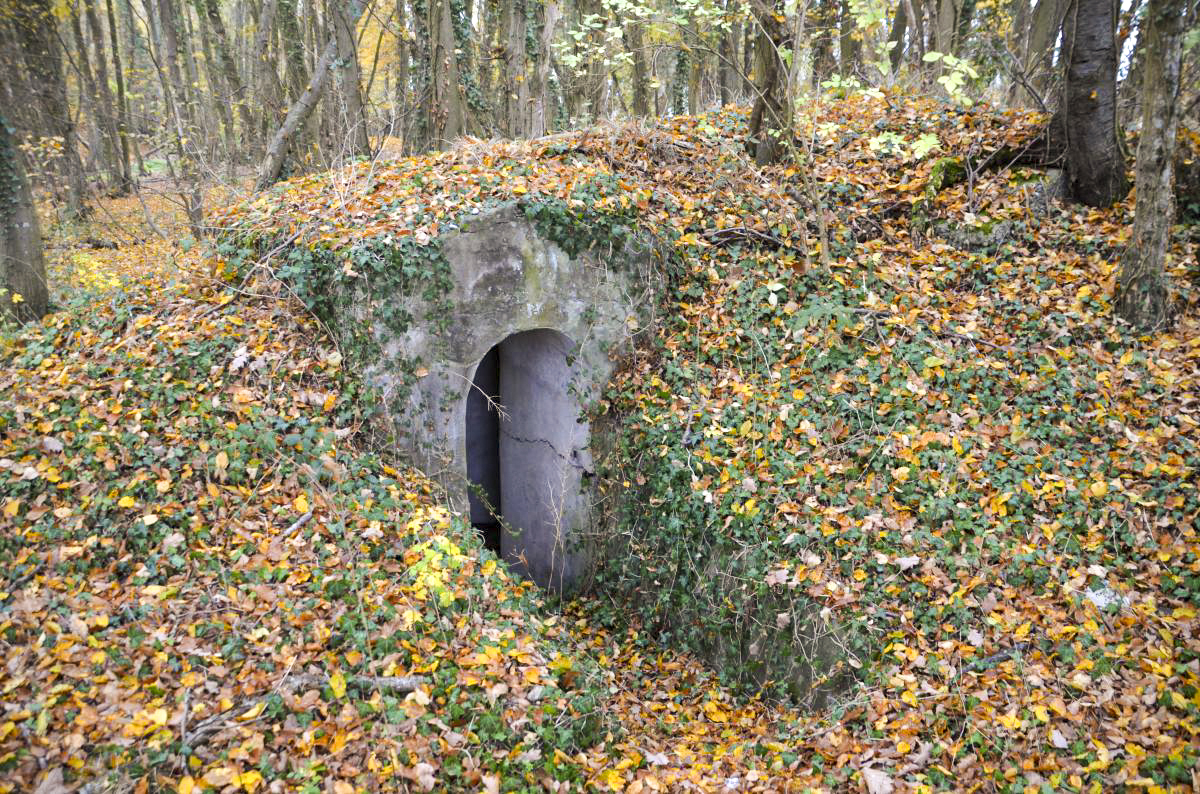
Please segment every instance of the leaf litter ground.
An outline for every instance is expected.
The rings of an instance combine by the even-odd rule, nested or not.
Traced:
[[[683,489],[661,492],[663,514],[692,517],[691,531],[724,533],[754,550],[763,588],[816,603],[860,640],[845,650],[861,681],[815,716],[736,696],[692,657],[653,643],[664,616],[645,606],[635,626],[614,626],[602,604],[552,611],[502,569],[422,478],[391,459],[336,348],[266,265],[235,288],[212,278],[225,264],[154,241],[108,250],[66,246],[52,268],[75,287],[58,314],[5,340],[0,554],[3,558],[0,765],[9,790],[70,790],[89,778],[140,790],[579,790],[1023,790],[1190,789],[1195,783],[1200,678],[1196,372],[1200,358],[1193,244],[1180,242],[1172,268],[1185,308],[1173,331],[1140,340],[1111,326],[1108,298],[1131,207],[1085,212],[1049,198],[1036,173],[985,171],[936,193],[926,189],[941,156],[998,149],[1027,138],[1037,119],[862,97],[824,103],[805,129],[812,168],[750,169],[739,152],[744,119],[737,113],[561,136],[548,142],[465,145],[451,152],[302,179],[231,210],[223,222],[272,240],[339,251],[384,235],[426,243],[479,203],[544,196],[638,217],[671,239],[686,269],[660,336],[624,367],[609,400],[633,446],[672,459],[692,426],[703,427]],[[629,551],[643,563],[683,571],[653,540]],[[109,212],[132,226],[139,207],[115,200]],[[828,272],[819,251],[821,225],[829,229]],[[912,141],[938,141],[918,158]]]

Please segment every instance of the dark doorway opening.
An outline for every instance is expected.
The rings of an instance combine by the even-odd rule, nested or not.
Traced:
[[[572,545],[576,531],[586,522],[589,503],[582,487],[584,477],[590,475],[587,426],[576,390],[576,345],[567,337],[554,329],[541,328],[512,334],[490,349],[477,366],[466,402],[465,445],[471,520],[487,544],[516,570],[552,590],[573,579],[577,568]]]
[[[499,356],[500,344],[490,349],[478,365],[467,401],[466,434],[468,478],[471,484],[469,492],[471,522],[483,538],[486,548],[500,555],[501,545],[500,397]]]

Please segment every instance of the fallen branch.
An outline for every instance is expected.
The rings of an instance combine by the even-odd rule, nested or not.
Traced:
[[[807,255],[804,250],[785,241],[772,233],[745,227],[731,227],[727,228],[706,230],[702,235],[703,238],[718,246],[727,245],[737,242],[750,242],[768,246],[775,249],[784,249],[793,251],[802,255]]]
[[[322,674],[301,674],[285,677],[272,691],[241,702],[232,707],[198,722],[188,732],[189,746],[194,749],[231,724],[246,724],[259,719],[261,715],[238,723],[238,719],[281,690],[330,686],[330,676]],[[428,682],[422,676],[378,676],[352,675],[345,678],[347,686],[405,694],[415,691]],[[185,707],[187,698],[185,693]]]
[[[938,331],[923,325],[921,330],[936,337],[957,339],[968,343],[979,344],[998,350],[1013,351],[1013,347],[1000,345],[983,339],[950,331]],[[899,315],[888,312],[857,307],[851,307],[851,311],[856,314],[884,320],[893,319],[902,320],[906,319]],[[897,323],[896,327],[906,331],[912,331],[908,327]]]
[[[1023,653],[1031,647],[1031,643],[1020,643],[1012,647],[975,661],[963,668],[963,673],[982,672]]]
[[[312,518],[314,514],[312,510],[309,510],[279,535],[276,540],[280,542],[287,540],[292,535],[309,522]]]

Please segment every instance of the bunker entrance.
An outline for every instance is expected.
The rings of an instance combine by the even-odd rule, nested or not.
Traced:
[[[490,349],[476,368],[466,406],[466,456],[471,520],[488,547],[505,558],[513,567],[545,587],[555,588],[572,575],[574,562],[568,546],[570,533],[586,518],[587,502],[581,491],[582,478],[590,474],[587,424],[580,421],[581,408],[572,388],[574,377],[574,344],[565,335],[550,329],[536,329],[511,335]]]

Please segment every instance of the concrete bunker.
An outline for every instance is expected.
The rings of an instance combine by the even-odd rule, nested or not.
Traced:
[[[598,399],[613,370],[616,357],[631,349],[635,331],[653,326],[654,295],[660,286],[652,247],[627,234],[621,244],[592,245],[569,255],[558,240],[563,230],[550,237],[531,221],[519,204],[509,204],[482,211],[442,234],[436,242],[446,263],[446,290],[433,298],[419,291],[385,292],[365,281],[350,301],[353,318],[373,336],[377,353],[364,375],[380,393],[400,450],[419,468],[443,486],[451,504],[469,515],[514,571],[553,591],[572,592],[585,581],[591,559],[586,541],[595,516],[596,478],[590,477],[588,406]],[[375,307],[387,302],[391,314],[412,318],[402,330],[374,320]],[[503,412],[489,411],[489,396]]]
[[[483,537],[487,546],[540,584],[556,589],[577,577],[580,553],[571,547],[590,515],[585,483],[592,474],[587,423],[575,394],[575,343],[558,331],[543,328],[514,333],[492,347],[476,366],[465,408],[465,438],[470,520]]]

